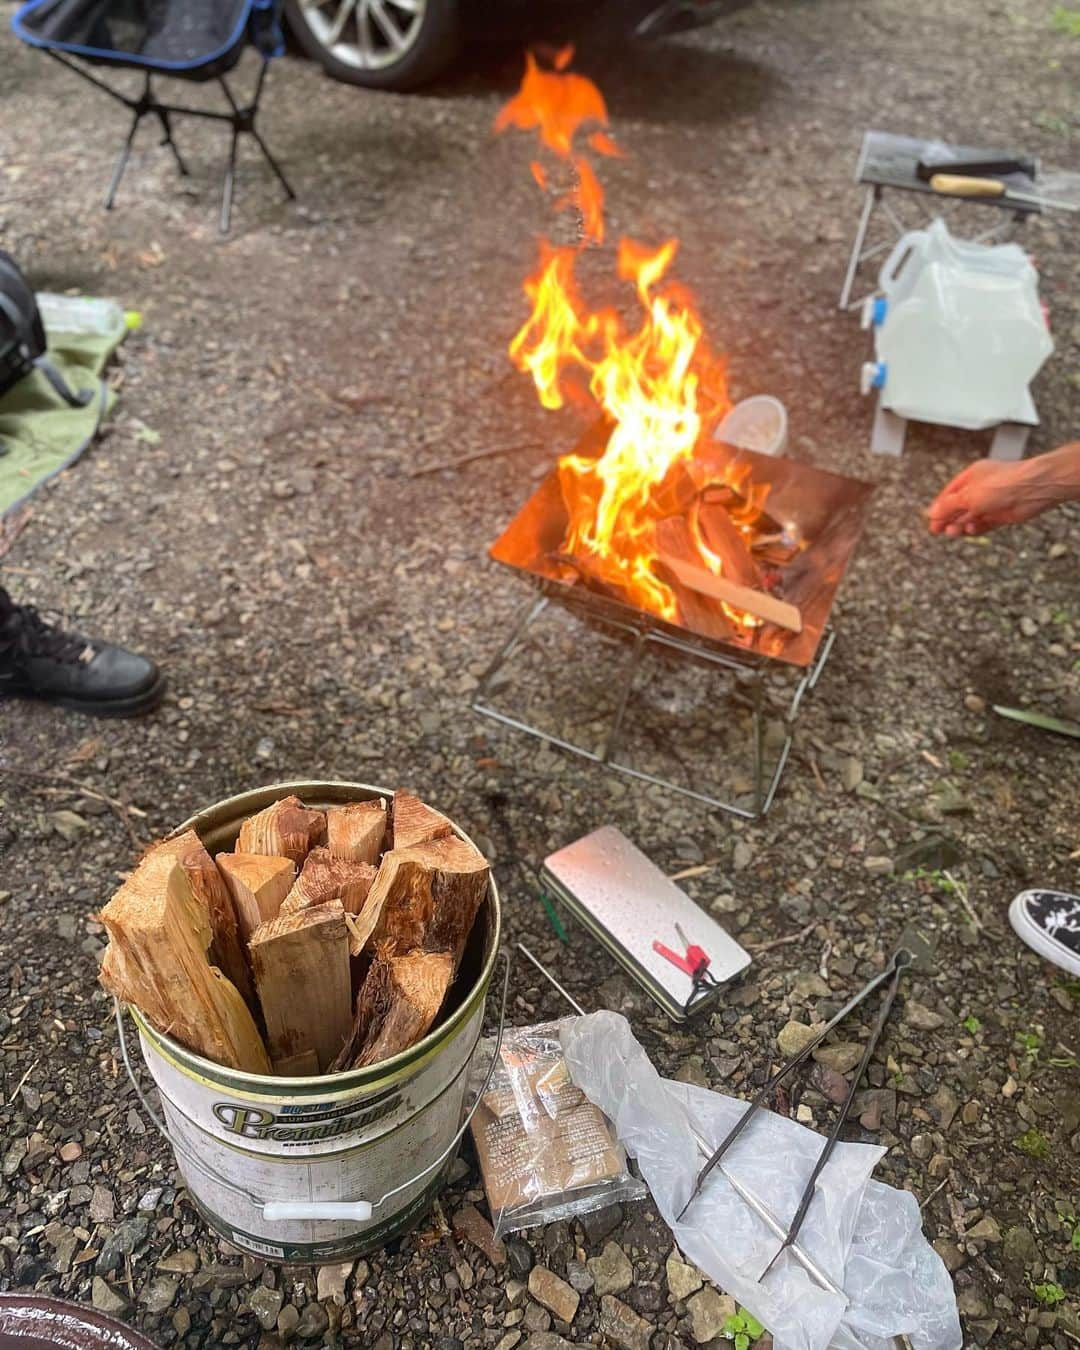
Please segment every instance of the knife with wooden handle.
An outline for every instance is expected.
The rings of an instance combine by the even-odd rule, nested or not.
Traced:
[[[1048,199],[1037,195],[1021,192],[1011,188],[1000,179],[941,174],[932,175],[929,186],[936,192],[946,195],[972,198],[991,199],[1003,198],[1007,201],[1016,201],[1047,208],[1075,211],[1080,210],[1080,204]]]

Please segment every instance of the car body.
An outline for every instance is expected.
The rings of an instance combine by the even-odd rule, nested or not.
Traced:
[[[285,21],[297,45],[336,79],[370,88],[413,89],[434,78],[454,62],[467,24],[489,26],[492,4],[498,9],[500,21],[515,10],[565,20],[575,12],[606,7],[623,29],[649,39],[712,21],[746,0],[481,0],[363,0],[284,0]]]

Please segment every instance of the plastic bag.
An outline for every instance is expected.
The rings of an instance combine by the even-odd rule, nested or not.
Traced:
[[[869,1179],[884,1149],[858,1144],[839,1143],[820,1178],[797,1244],[834,1288],[823,1288],[788,1251],[763,1283],[759,1278],[781,1241],[726,1179],[731,1176],[786,1229],[823,1144],[822,1136],[766,1110],[735,1143],[680,1222],[680,1214],[706,1156],[743,1113],[746,1103],[711,1091],[662,1079],[620,1015],[603,1012],[564,1022],[561,1042],[574,1080],[613,1121],[619,1138],[634,1158],[682,1252],[772,1331],[777,1350],[891,1350],[893,1336],[907,1334],[915,1350],[960,1350],[962,1342],[952,1283],[942,1262],[923,1237],[915,1197]]]
[[[620,1201],[643,1198],[647,1189],[626,1170],[626,1155],[606,1117],[571,1080],[560,1042],[561,1021],[504,1030],[499,1060],[471,1123],[496,1236],[581,1214]],[[494,1040],[483,1043],[474,1072],[481,1083],[494,1049]]]

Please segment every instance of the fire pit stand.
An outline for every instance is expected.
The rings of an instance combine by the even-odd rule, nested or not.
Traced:
[[[589,592],[569,592],[562,586],[537,578],[540,595],[530,605],[481,678],[472,706],[475,712],[630,777],[660,786],[747,819],[759,819],[769,810],[789,756],[795,720],[804,695],[815,686],[831,650],[836,633],[826,627],[812,664],[803,670],[782,716],[783,738],[772,770],[766,760],[766,723],[769,710],[766,678],[778,665],[762,653],[744,652],[693,634],[672,631],[671,627]],[[745,792],[739,800],[731,800],[681,784],[636,767],[622,758],[626,714],[644,657],[651,646],[688,664],[698,664],[732,673],[738,679],[751,715],[749,748],[752,766],[752,792],[747,806]],[[491,697],[502,675],[552,602],[589,626],[609,630],[612,640],[628,651],[619,671],[611,666],[600,678],[615,681],[614,713],[599,752],[539,728],[523,716],[495,707]]]

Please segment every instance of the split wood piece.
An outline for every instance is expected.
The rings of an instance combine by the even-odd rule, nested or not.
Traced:
[[[294,794],[279,800],[245,821],[241,827],[236,847],[238,853],[288,857],[300,867],[312,848],[326,841],[326,818],[323,812],[306,808]]]
[[[412,793],[399,789],[394,794],[391,809],[390,828],[391,836],[390,847],[395,850],[408,847],[451,835],[454,829],[446,817],[428,806]]]
[[[314,1050],[308,1050],[288,1058],[274,1061],[273,1070],[277,1076],[288,1077],[310,1077],[319,1076],[321,1071],[317,1054]]]
[[[675,576],[683,586],[795,633],[802,632],[802,618],[798,607],[770,595],[733,582],[722,576],[717,576],[703,567],[686,563],[662,552],[658,558]]]
[[[367,902],[359,916],[350,923],[352,956],[358,956],[371,938],[377,943],[392,942],[400,953],[415,948],[451,952],[457,964],[488,886],[489,866],[477,849],[457,835],[385,853]]]
[[[206,905],[196,895],[183,866],[166,852],[155,852],[144,858],[98,916],[109,934],[109,943],[99,976],[107,991],[139,1008],[160,1030],[213,1062],[250,1073],[270,1073],[270,1060],[252,1015],[236,987],[207,958],[212,932]]]
[[[697,520],[705,545],[722,560],[722,574],[728,580],[745,587],[760,589],[762,585],[761,572],[748,547],[744,537],[723,505],[719,504],[712,506],[701,504],[696,510]]]
[[[364,862],[350,862],[332,857],[328,848],[318,847],[310,852],[300,873],[280,908],[280,914],[290,913],[334,900],[340,900],[346,913],[358,914],[363,907],[376,877],[376,867]]]
[[[350,862],[377,864],[382,850],[387,828],[387,804],[383,799],[351,803],[328,808],[326,815],[329,852],[334,858]]]
[[[282,915],[262,925],[251,937],[249,945],[256,985],[267,1029],[267,1046],[276,1073],[291,1073],[313,1053],[320,1072],[329,1068],[350,1036],[352,1025],[348,937],[341,902],[332,902]]]
[[[147,852],[175,858],[184,869],[195,896],[207,906],[212,933],[209,958],[236,987],[253,1012],[257,1007],[245,949],[239,933],[235,907],[228,888],[217,867],[194,830],[189,830],[177,836],[164,840],[154,846]]]
[[[216,862],[233,898],[241,937],[246,943],[260,925],[276,918],[296,879],[296,866],[290,858],[237,852],[217,854]]]
[[[684,590],[679,599],[682,608],[685,592],[706,597],[713,601],[721,602],[800,633],[802,626],[801,615],[798,608],[761,591],[740,585],[724,577],[717,577],[702,565],[687,522],[681,518],[672,517],[660,521],[656,530],[657,560]]]
[[[378,949],[357,998],[356,1017],[348,1040],[334,1064],[334,1069],[359,1068],[378,1063],[409,1048],[424,1036],[436,1019],[453,977],[454,962],[450,953],[413,951],[394,956],[392,944],[381,944]]]

